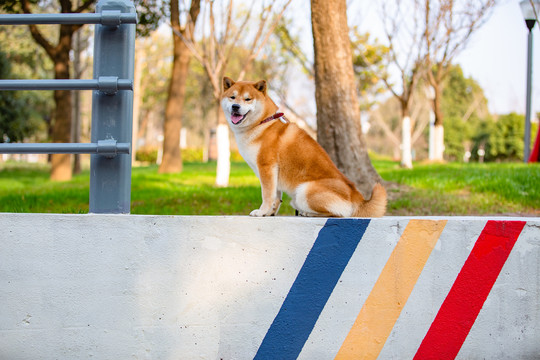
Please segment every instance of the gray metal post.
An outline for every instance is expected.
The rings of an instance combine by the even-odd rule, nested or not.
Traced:
[[[90,213],[130,213],[131,184],[131,155],[119,155],[113,158],[97,155],[91,155],[90,193],[89,206]],[[94,66],[94,79],[103,76],[114,76],[125,79],[134,79],[135,31],[135,25],[127,24],[116,26],[95,25]],[[93,143],[104,140],[115,140],[120,143],[132,143],[133,91],[119,91],[112,96],[100,91],[93,91],[91,139]],[[132,2],[127,0],[99,0],[96,6],[96,13],[111,14],[119,10],[123,13],[135,13],[135,8]]]
[[[535,26],[533,21],[531,27],[529,23],[526,24],[529,29],[528,40],[528,47],[527,70],[527,79],[526,102],[526,114],[525,121],[524,144],[524,162],[527,163],[530,155],[530,148],[531,126],[531,109],[532,87],[532,68],[533,46],[533,39],[532,28]]]

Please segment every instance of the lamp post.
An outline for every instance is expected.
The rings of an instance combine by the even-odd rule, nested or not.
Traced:
[[[522,0],[520,3],[521,10],[527,27],[529,31],[528,38],[527,77],[526,100],[526,116],[525,123],[524,146],[524,161],[526,164],[529,158],[530,148],[531,117],[531,98],[532,76],[533,36],[532,31],[540,12],[540,0]]]

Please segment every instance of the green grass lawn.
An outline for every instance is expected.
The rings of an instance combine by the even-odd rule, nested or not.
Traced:
[[[389,195],[388,215],[519,215],[540,216],[540,164],[529,165],[513,163],[493,164],[416,164],[413,170],[402,169],[394,161],[376,159],[373,163],[385,181]],[[192,215],[221,215],[238,214],[245,215],[260,205],[261,199],[259,181],[244,162],[232,163],[230,186],[226,188],[214,187],[215,163],[186,163],[181,174],[168,175],[158,174],[156,166],[134,168],[132,176],[132,214]],[[18,163],[0,163],[0,212],[75,213],[88,213],[89,179],[88,171],[76,176],[69,182],[56,183],[48,181],[48,167],[41,165]],[[294,215],[288,198],[284,196],[284,202],[280,210],[280,215]]]
[[[404,185],[395,190],[389,189],[390,196],[395,199],[389,203],[388,213],[397,215],[521,215],[540,216],[540,164],[507,163],[469,164],[450,163],[442,164],[417,165],[411,170],[397,168],[396,165],[386,164],[377,167],[381,176],[387,181]],[[396,195],[391,193],[397,191]]]

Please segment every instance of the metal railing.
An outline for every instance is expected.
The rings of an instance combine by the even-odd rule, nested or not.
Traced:
[[[89,212],[94,213],[129,213],[131,197],[131,156],[127,155],[131,153],[133,105],[133,87],[135,44],[135,26],[137,18],[133,2],[128,0],[98,0],[95,13],[81,14],[0,14],[0,25],[45,24],[95,24],[93,80],[74,79],[70,80],[0,80],[0,90],[93,90],[92,103],[91,143],[50,143],[40,144],[14,143],[0,144],[0,153],[37,154],[91,154]]]
[[[3,90],[96,90],[101,91],[107,94],[114,95],[119,90],[132,90],[133,86],[133,81],[129,79],[118,79],[117,77],[105,76],[101,76],[97,79],[91,80],[72,79],[66,80],[61,79],[53,80],[0,80],[0,89]]]
[[[135,24],[137,21],[136,13],[124,13],[120,10],[116,9],[117,10],[106,10],[99,13],[79,13],[75,14],[71,13],[55,14],[0,14],[0,24],[5,25],[17,25],[40,24],[98,24],[108,26],[118,26],[122,24]]]

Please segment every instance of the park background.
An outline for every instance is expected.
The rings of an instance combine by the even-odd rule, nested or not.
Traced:
[[[365,2],[347,1],[349,33],[363,136],[374,166],[384,181],[390,196],[389,214],[401,215],[484,214],[539,215],[540,195],[536,185],[540,179],[538,164],[523,164],[523,150],[526,37],[527,31],[520,14],[518,1],[479,1],[472,17],[463,16],[467,2],[457,2],[453,14],[475,25],[469,36],[457,30],[449,37],[439,37],[436,30],[445,28],[435,21],[426,25],[419,20],[427,3],[442,15],[445,2],[411,1]],[[224,183],[216,183],[217,137],[221,111],[216,104],[222,74],[237,78],[268,80],[273,97],[288,117],[316,136],[317,116],[309,3],[295,1],[204,1],[180,2],[178,16],[171,16],[173,2],[136,1],[140,22],[136,50],[134,107],[134,164],[132,195],[132,213],[160,214],[246,214],[260,204],[259,182],[235,150],[234,138],[230,138],[232,168]],[[55,172],[46,156],[5,156],[0,156],[0,212],[88,212],[88,156],[68,157],[68,167]],[[91,105],[90,92],[72,93],[69,114],[59,106],[53,92],[1,92],[0,97],[0,142],[57,142],[59,124],[70,129],[67,141],[89,141]],[[58,62],[44,44],[54,45],[63,36],[58,26],[37,27],[45,42],[38,42],[30,28],[2,26],[0,30],[0,78],[50,78],[58,76]],[[92,78],[92,27],[86,26],[73,31],[68,51],[69,77]],[[180,97],[170,96],[173,58],[173,36],[175,25],[177,44],[190,58],[184,77],[185,85]],[[32,11],[37,13],[62,11],[57,1],[20,2],[6,1],[1,10],[8,12]],[[438,157],[429,151],[429,124],[437,117],[444,117],[444,152]],[[442,50],[445,43],[456,51],[452,58],[441,58],[441,52],[428,52],[421,35],[430,26]],[[533,81],[533,122],[531,138],[533,144],[538,127],[538,81]],[[180,106],[173,113],[180,118],[181,126],[167,132],[167,106]],[[445,76],[437,85],[440,91],[439,108],[433,108],[434,87],[429,77],[445,72]],[[71,10],[93,11],[93,1],[68,2]],[[410,162],[404,162],[403,134],[410,134]],[[407,100],[410,131],[403,131],[403,101],[407,94]],[[193,18],[194,3],[200,5],[197,22]],[[163,145],[171,133],[175,134],[169,147]],[[281,214],[292,215],[290,207],[284,206]]]

